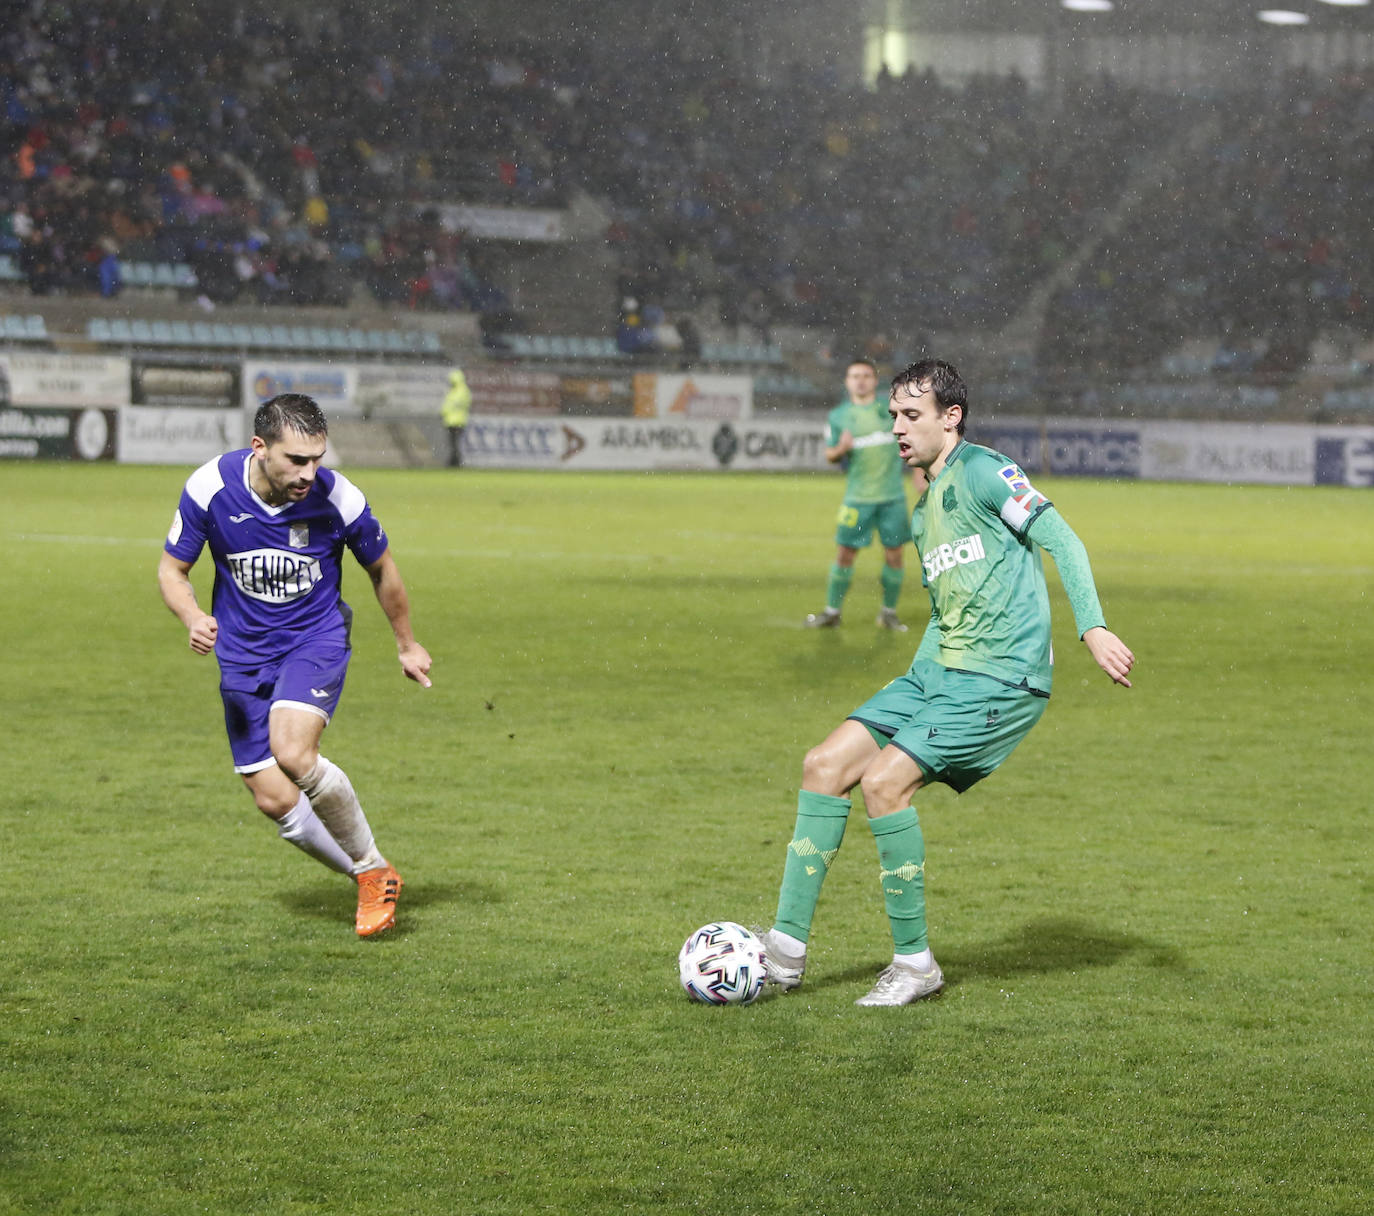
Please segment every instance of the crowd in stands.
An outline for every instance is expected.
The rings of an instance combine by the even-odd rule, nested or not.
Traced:
[[[197,271],[207,303],[246,298],[268,303],[341,304],[361,285],[397,306],[482,309],[503,303],[471,241],[445,228],[432,204],[456,198],[475,203],[556,205],[563,200],[548,168],[566,100],[527,55],[516,65],[491,47],[416,32],[393,12],[380,13],[358,3],[332,6],[309,21],[275,16],[266,5],[228,7],[220,21],[201,8],[141,0],[90,0],[78,6],[37,0],[0,0],[0,191],[4,191],[0,250],[13,256],[35,294],[59,290],[118,292],[120,259],[188,263]]]
[[[978,77],[955,89],[931,74],[882,75],[872,90],[796,66],[765,82],[741,74],[738,57],[707,56],[672,37],[631,55],[593,42],[496,45],[393,6],[375,11],[357,0],[288,18],[245,2],[220,24],[195,8],[152,0],[0,0],[0,249],[17,261],[32,291],[119,292],[121,259],[190,263],[205,302],[344,304],[361,290],[394,308],[472,309],[499,325],[517,325],[478,241],[445,222],[443,203],[560,207],[579,189],[604,202],[621,275],[594,328],[613,328],[621,300],[676,320],[693,314],[766,343],[784,321],[831,330],[838,350],[886,354],[931,332],[1004,325],[1052,275],[1066,279],[1050,304],[1040,361],[1065,367],[1128,367],[1155,362],[1187,337],[1214,331],[1236,366],[1279,370],[1299,359],[1317,330],[1332,323],[1368,327],[1374,237],[1362,220],[1363,184],[1370,179],[1374,81],[1367,73],[1320,78],[1293,71],[1257,102],[1230,109],[1098,81],[1036,92],[1015,75]],[[1066,273],[1075,250],[1103,226],[1112,231],[1074,276]],[[1123,190],[1142,177],[1155,188],[1123,206]]]
[[[917,330],[1000,324],[1016,312],[1035,283],[1059,264],[1098,214],[1113,204],[1129,171],[1169,129],[1160,119],[1175,103],[1103,84],[1051,98],[1033,95],[1017,76],[977,78],[958,91],[929,74],[881,78],[875,90],[829,86],[800,71],[789,84],[760,86],[667,50],[622,68],[615,91],[598,97],[582,170],[617,206],[610,238],[622,250],[626,292],[679,305],[709,295],[721,302],[724,322],[760,329],[765,318],[872,333],[889,317]]]
[[[1318,75],[1297,68],[1281,76],[1262,98],[1242,99],[1218,112],[1198,146],[1173,159],[1167,180],[1131,211],[1126,225],[1055,299],[1044,361],[1089,370],[1154,366],[1194,338],[1213,371],[1286,376],[1304,363],[1319,335],[1345,333],[1356,350],[1374,334],[1374,233],[1364,216],[1368,186],[1374,179],[1374,148],[1368,136],[1374,121],[1374,74],[1367,70]]]

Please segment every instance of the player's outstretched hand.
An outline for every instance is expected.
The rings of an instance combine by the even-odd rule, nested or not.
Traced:
[[[209,654],[213,649],[217,640],[218,626],[216,618],[208,614],[204,614],[197,618],[189,628],[189,640],[190,648],[196,653],[202,655]]]
[[[398,657],[406,677],[426,688],[432,687],[432,682],[428,675],[432,665],[432,660],[425,648],[416,641],[399,651]]]
[[[1084,634],[1082,639],[1096,662],[1116,683],[1131,688],[1131,682],[1127,677],[1135,662],[1134,654],[1116,635],[1104,627],[1095,627]]]

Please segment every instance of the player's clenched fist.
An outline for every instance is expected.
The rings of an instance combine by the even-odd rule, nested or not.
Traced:
[[[189,636],[190,648],[197,654],[209,654],[214,648],[218,633],[218,623],[214,617],[207,614],[196,619],[190,627]]]

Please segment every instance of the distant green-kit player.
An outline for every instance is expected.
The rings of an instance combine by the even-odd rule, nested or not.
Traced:
[[[894,378],[888,412],[902,461],[926,473],[927,485],[912,515],[911,529],[931,601],[931,619],[909,669],[860,706],[805,758],[795,831],[787,853],[775,924],[764,936],[768,981],[787,990],[801,983],[811,926],[824,879],[844,837],[853,787],[860,785],[879,857],[880,879],[894,945],[893,960],[859,1005],[902,1005],[939,992],[945,979],[928,946],[924,896],[925,846],[913,799],[920,787],[939,781],[962,793],[1001,765],[1044,713],[1051,690],[1052,658],[1049,603],[1040,549],[1053,556],[1083,641],[1099,667],[1126,688],[1135,656],[1105,626],[1086,552],[1075,533],[1013,460],[963,439],[968,393],[955,367],[942,361],[924,359]]]
[[[903,466],[891,428],[886,402],[876,399],[877,375],[873,363],[862,359],[849,363],[845,381],[847,398],[829,412],[826,457],[831,463],[842,463],[846,470],[846,486],[835,533],[837,552],[829,574],[825,609],[807,616],[805,623],[810,628],[833,628],[840,623],[843,603],[853,579],[853,569],[858,550],[869,545],[876,530],[886,558],[880,576],[882,603],[876,622],[881,627],[905,633],[896,611],[904,576],[904,547],[909,539],[907,504],[903,483]]]

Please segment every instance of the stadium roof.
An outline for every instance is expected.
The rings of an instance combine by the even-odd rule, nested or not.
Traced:
[[[906,0],[907,13],[915,26],[947,31],[968,30],[1035,33],[1060,32],[1090,34],[1191,34],[1211,32],[1242,34],[1248,30],[1281,37],[1285,28],[1262,21],[1261,12],[1280,10],[1295,12],[1307,18],[1305,29],[1312,31],[1362,30],[1374,32],[1374,4],[1323,0],[1110,0],[1110,11],[1068,11],[1060,0]]]

